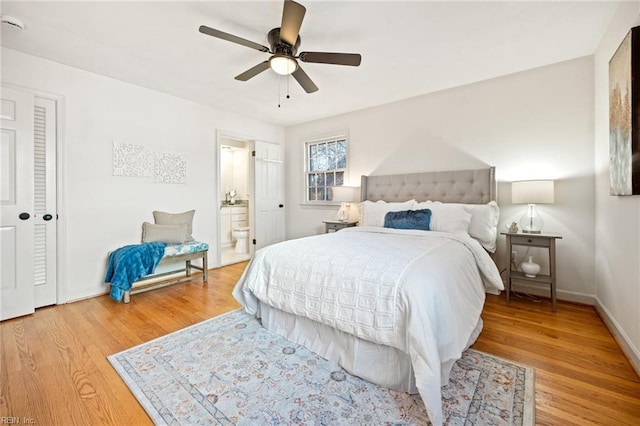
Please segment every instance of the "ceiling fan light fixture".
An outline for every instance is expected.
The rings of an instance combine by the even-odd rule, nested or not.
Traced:
[[[316,52],[303,52],[298,55],[298,50],[301,39],[299,33],[306,11],[305,7],[293,0],[284,0],[284,6],[282,16],[281,26],[272,29],[268,32],[267,37],[270,47],[203,25],[199,26],[199,32],[203,34],[260,51],[271,55],[268,60],[265,60],[234,77],[237,81],[247,81],[270,68],[277,74],[286,76],[291,74],[307,94],[317,92],[318,88],[311,79],[299,65],[298,60],[307,63],[329,64],[351,66],[359,66],[361,62],[361,55],[354,53]]]
[[[297,61],[290,57],[283,55],[273,55],[269,60],[270,67],[278,74],[283,75],[289,75],[296,71],[298,67]]]

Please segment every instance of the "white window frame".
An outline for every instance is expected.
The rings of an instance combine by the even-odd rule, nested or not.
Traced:
[[[302,189],[302,204],[320,206],[333,206],[340,205],[340,202],[328,200],[309,200],[309,174],[312,173],[310,169],[310,160],[309,156],[310,146],[325,143],[344,140],[346,147],[346,167],[327,170],[328,171],[343,172],[343,186],[348,186],[349,184],[350,157],[349,146],[349,137],[347,131],[329,136],[317,138],[305,141],[303,147],[304,151],[303,158],[303,174],[302,178],[303,182]]]

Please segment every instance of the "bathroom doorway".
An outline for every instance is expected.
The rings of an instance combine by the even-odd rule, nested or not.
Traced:
[[[219,255],[218,264],[222,266],[245,261],[251,258],[254,247],[252,243],[253,233],[253,210],[254,194],[252,158],[253,141],[240,137],[219,133],[217,139],[217,143],[219,163],[218,196],[216,201],[219,205],[218,223],[219,227],[218,250]]]

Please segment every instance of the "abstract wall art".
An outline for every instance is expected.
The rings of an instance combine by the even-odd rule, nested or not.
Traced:
[[[609,62],[609,126],[610,142],[609,146],[610,168],[610,194],[615,195],[640,195],[640,27],[634,27],[627,34]]]
[[[155,158],[155,168],[154,181],[155,183],[178,184],[186,184],[187,164],[186,160],[183,156],[163,153],[156,153]]]
[[[185,184],[187,173],[187,162],[184,156],[175,154],[161,153],[154,152],[147,147],[141,145],[121,143],[112,140],[113,166],[113,176],[126,177],[134,177],[153,178],[153,183],[170,184]]]
[[[140,145],[121,143],[114,141],[112,143],[113,169],[113,176],[136,177],[153,177],[153,161],[154,157],[152,152],[146,147]]]

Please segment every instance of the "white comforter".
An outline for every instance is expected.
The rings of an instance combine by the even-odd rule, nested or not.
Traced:
[[[478,242],[469,237],[445,233],[368,227],[346,228],[338,232],[288,241],[259,250],[234,289],[233,295],[249,314],[258,314],[258,300],[286,312],[305,317],[373,342],[398,348],[410,355],[418,389],[433,423],[442,424],[441,386],[447,382],[451,367],[464,350],[477,323],[484,303],[485,289],[481,274],[487,284],[502,291],[503,287],[497,267]]]

